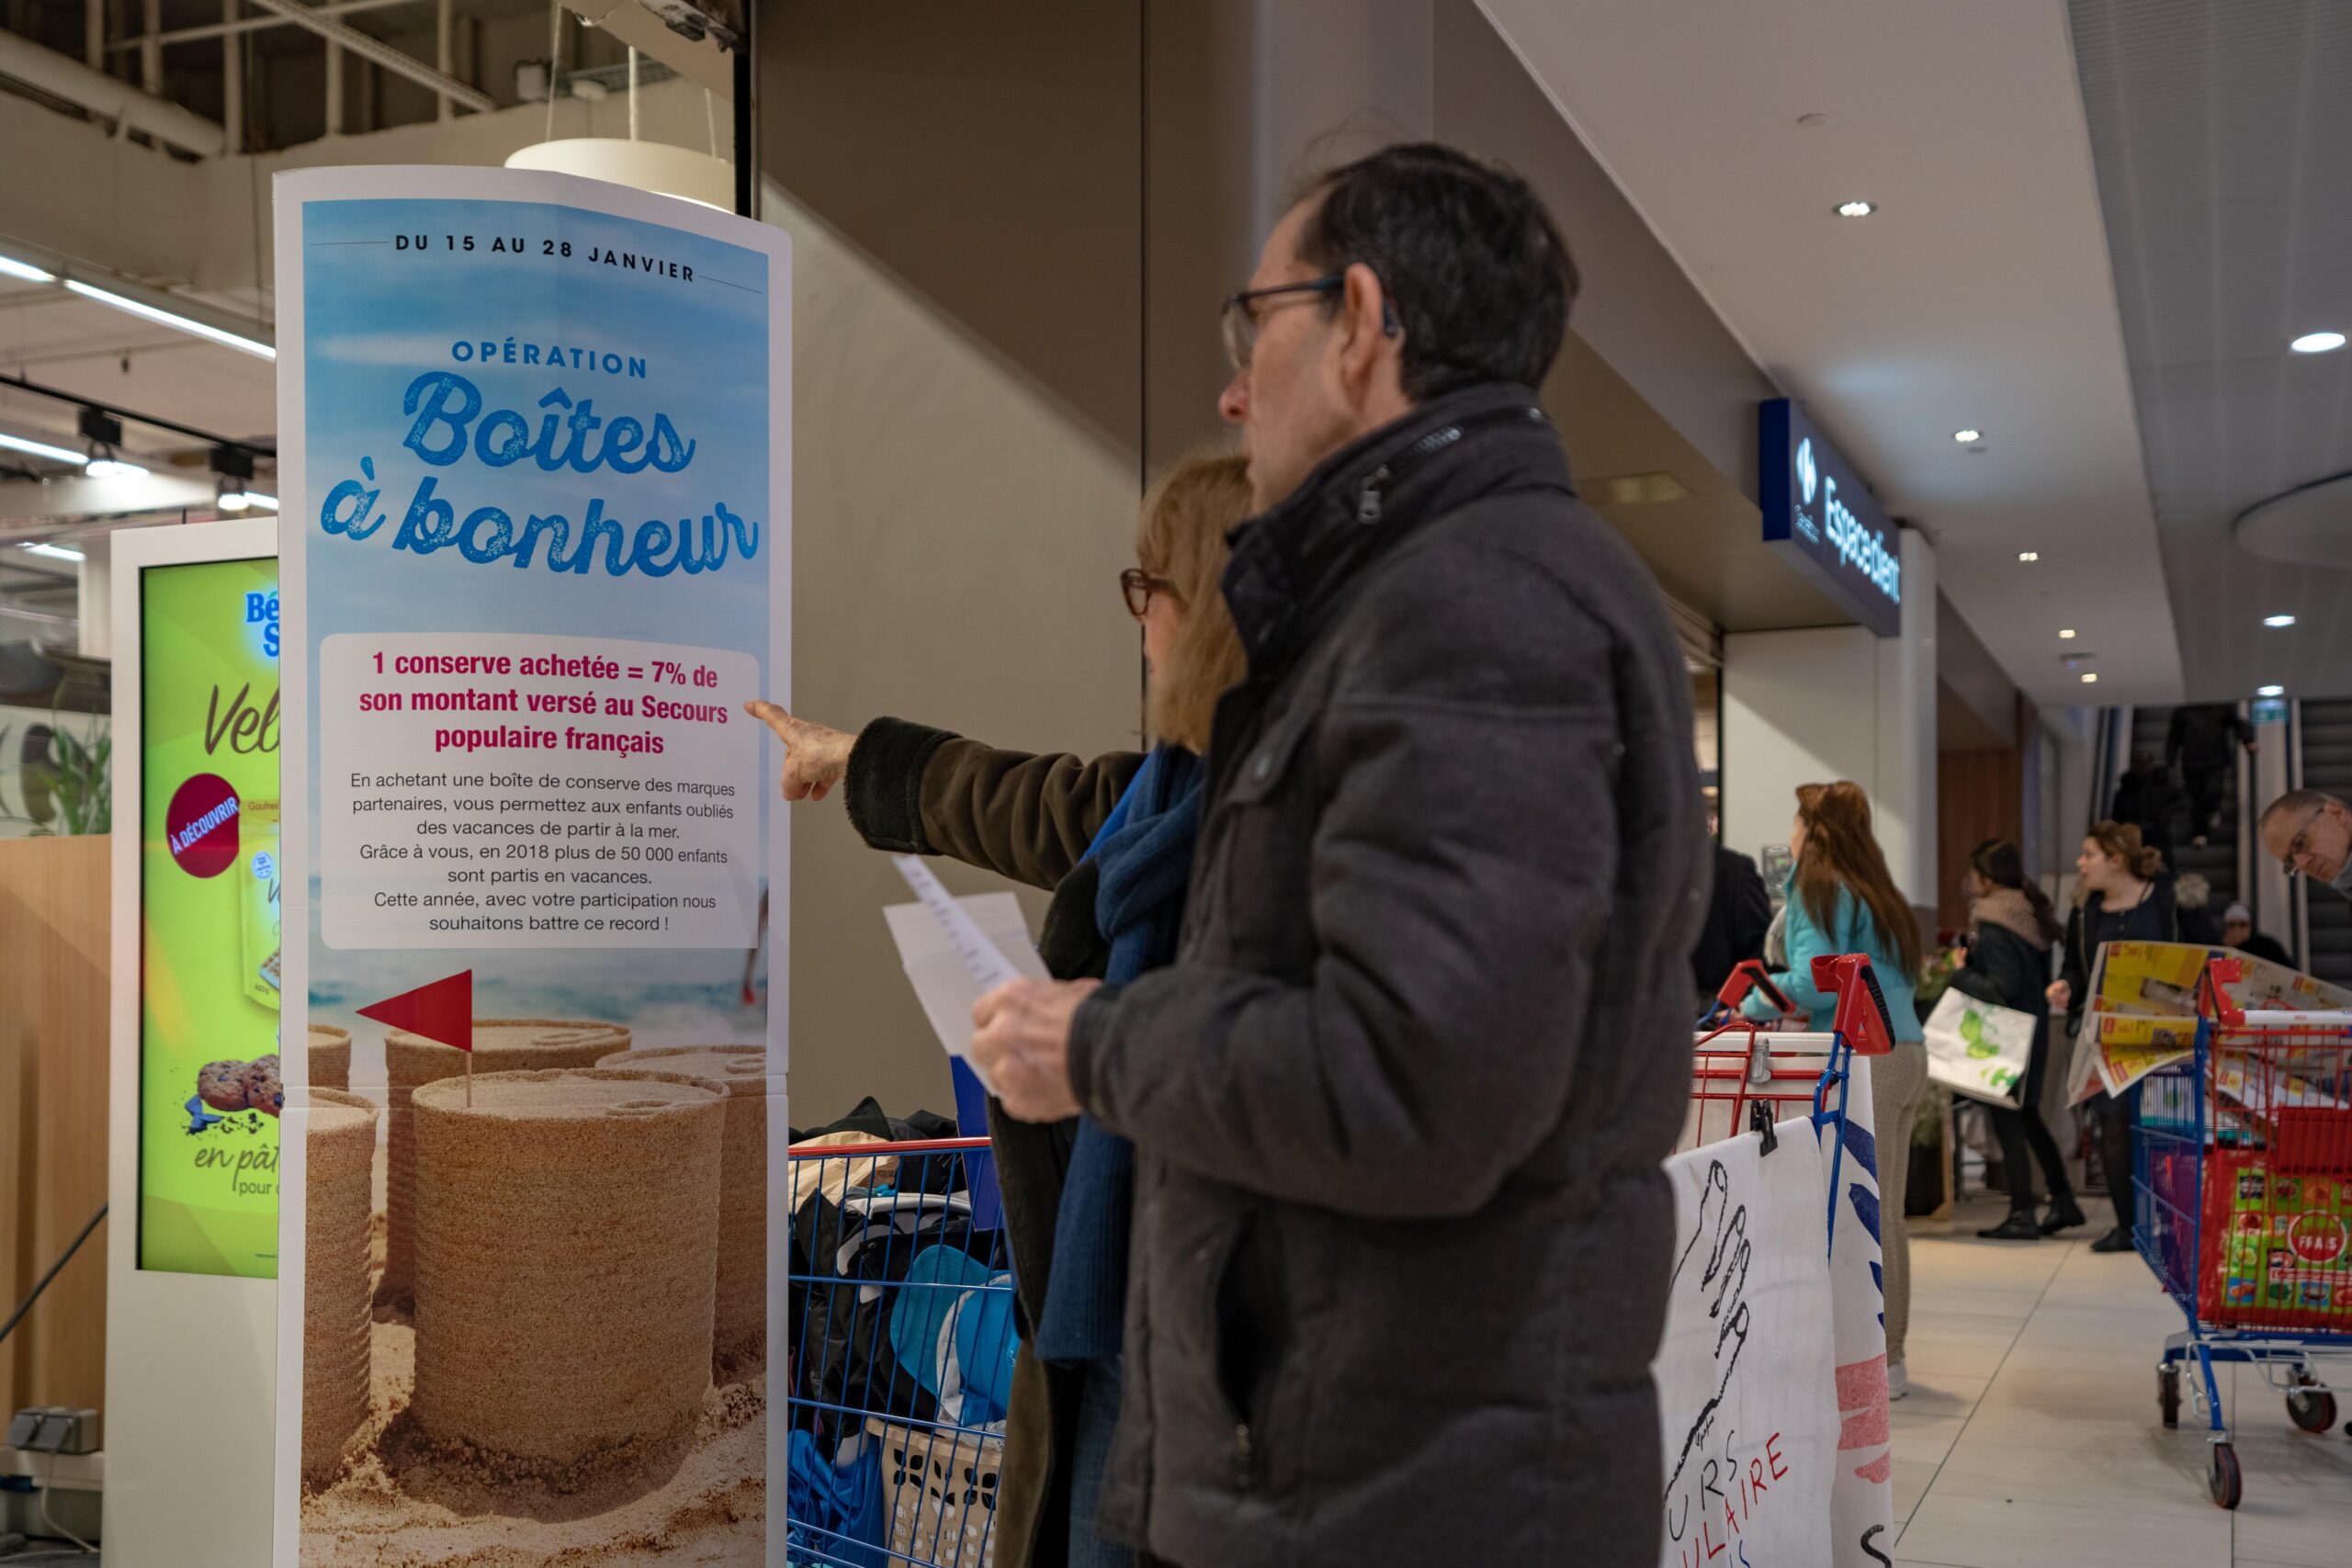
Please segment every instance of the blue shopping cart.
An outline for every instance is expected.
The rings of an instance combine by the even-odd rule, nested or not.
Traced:
[[[998,1483],[1016,1344],[1011,1259],[991,1204],[975,1204],[974,1185],[989,1140],[963,1138],[938,1141],[823,1143],[793,1147],[788,1156],[790,1213],[787,1511],[787,1560],[797,1568],[987,1568],[992,1557]]]
[[[2223,989],[2242,978],[2241,961],[2216,956],[2199,973],[2194,1049],[2153,1070],[2125,1091],[2138,1101],[2132,1179],[2136,1247],[2188,1321],[2185,1331],[2168,1337],[2157,1370],[2158,1411],[2167,1428],[2178,1424],[2186,1366],[2189,1398],[2209,1429],[2208,1491],[2220,1507],[2237,1507],[2244,1483],[2214,1367],[2219,1363],[2250,1363],[2283,1398],[2293,1426],[2321,1435],[2335,1426],[2341,1381],[2332,1385],[2321,1369],[2352,1357],[2352,1013],[2241,1010]]]

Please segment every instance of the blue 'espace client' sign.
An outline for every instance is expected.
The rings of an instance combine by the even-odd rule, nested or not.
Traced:
[[[1862,624],[1883,637],[1899,634],[1901,616],[1901,568],[1897,530],[1852,468],[1788,399],[1766,400],[1760,407],[1760,497],[1765,541],[1777,545]]]

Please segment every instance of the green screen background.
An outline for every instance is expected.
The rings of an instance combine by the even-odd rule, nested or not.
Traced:
[[[279,1012],[248,996],[243,896],[255,851],[258,822],[242,821],[238,863],[217,876],[200,879],[182,870],[167,850],[164,817],[172,794],[191,775],[210,772],[229,781],[245,811],[277,807],[280,788],[275,706],[279,668],[263,634],[275,637],[275,623],[248,624],[247,595],[277,593],[277,562],[262,558],[151,568],[142,572],[141,852],[142,947],[139,1266],[143,1269],[266,1279],[276,1276],[278,1122],[258,1113],[240,1113],[193,1134],[187,1105],[202,1066],[217,1059],[252,1060],[278,1050]],[[242,689],[254,710],[270,710],[272,723],[253,751],[236,751],[224,735],[207,751],[208,715],[227,716]]]

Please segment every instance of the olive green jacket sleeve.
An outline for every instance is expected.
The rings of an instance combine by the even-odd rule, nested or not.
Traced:
[[[1076,866],[1145,760],[1141,752],[1114,752],[1089,761],[1069,754],[1038,755],[1000,749],[925,727],[885,716],[863,729],[852,751],[843,790],[852,824],[870,846],[893,852],[944,855],[1039,888],[1053,889]]]

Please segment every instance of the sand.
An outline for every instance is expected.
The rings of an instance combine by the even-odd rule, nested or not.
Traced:
[[[387,1032],[385,1048],[389,1101],[388,1254],[378,1290],[379,1304],[404,1309],[410,1303],[414,1273],[414,1237],[412,1218],[415,1179],[409,1100],[419,1086],[466,1073],[466,1054],[398,1029]],[[623,1026],[594,1021],[537,1020],[481,1020],[474,1024],[474,1073],[594,1066],[599,1059],[631,1047],[630,1032]]]
[[[689,1074],[724,1083],[729,1090],[722,1152],[718,1272],[715,1301],[713,1376],[719,1382],[735,1381],[763,1366],[766,1332],[768,1085],[765,1049],[758,1044],[660,1048],[626,1053],[605,1058],[600,1066],[634,1066]]]
[[[377,1145],[378,1110],[370,1101],[334,1089],[313,1089],[307,1122],[302,1448],[302,1472],[313,1482],[333,1478],[368,1415],[370,1384],[372,1170]]]
[[[753,1568],[764,1561],[765,1379],[707,1392],[688,1449],[671,1472],[615,1472],[592,1488],[562,1495],[539,1484],[496,1484],[463,1459],[446,1458],[419,1438],[407,1408],[413,1384],[413,1334],[401,1322],[377,1323],[371,1412],[353,1461],[330,1487],[306,1491],[301,1508],[303,1568]]]
[[[334,1026],[310,1025],[308,1032],[308,1056],[311,1088],[346,1090],[350,1089],[351,1037],[349,1031]]]
[[[371,1328],[371,1379],[367,1417],[344,1465],[331,1479],[305,1483],[300,1562],[307,1568],[752,1568],[764,1561],[767,1408],[764,1375],[704,1391],[681,1442],[569,1477],[516,1477],[511,1466],[463,1445],[435,1441],[413,1413],[416,1333],[404,1310],[379,1307]],[[378,1267],[388,1250],[386,1214],[380,1206],[371,1218]],[[379,1193],[389,1190],[389,1173],[379,1166]]]
[[[571,1490],[609,1469],[652,1460],[684,1442],[710,1382],[726,1086],[680,1073],[575,1068],[473,1076],[439,1082],[413,1091],[416,1379],[412,1411],[425,1437],[511,1476]]]

